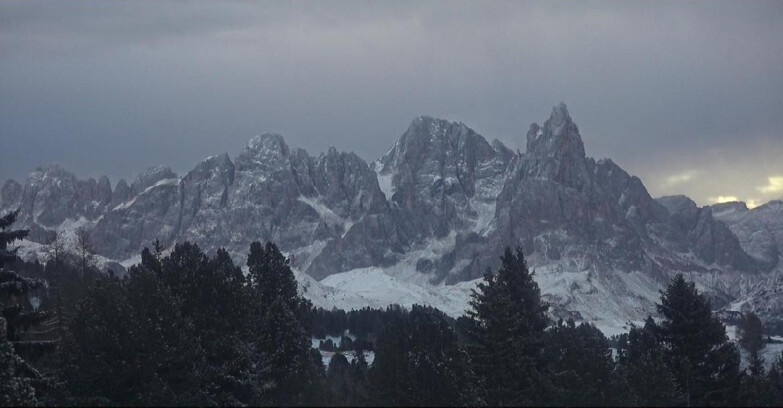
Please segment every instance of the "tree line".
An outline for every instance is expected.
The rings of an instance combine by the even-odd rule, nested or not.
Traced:
[[[461,405],[691,406],[702,405],[783,405],[783,357],[778,357],[767,371],[761,353],[766,344],[762,323],[751,313],[742,318],[738,343],[729,341],[723,324],[712,313],[710,301],[679,274],[662,292],[657,306],[659,317],[610,340],[591,324],[550,320],[538,286],[521,250],[506,249],[499,270],[487,272],[472,294],[469,311],[455,320],[429,305],[348,311],[315,309],[299,292],[287,259],[273,243],[251,243],[244,271],[222,248],[209,257],[196,244],[178,243],[166,255],[159,245],[142,251],[141,260],[122,277],[97,272],[86,256],[51,255],[45,265],[21,262],[10,244],[25,237],[26,231],[11,229],[16,213],[0,218],[0,405],[313,405],[428,406]],[[356,340],[323,352],[332,356],[327,367],[320,352],[310,346],[312,336],[343,335],[348,331]],[[747,369],[740,368],[740,347],[750,357]],[[375,351],[371,365],[364,356],[367,349]]]

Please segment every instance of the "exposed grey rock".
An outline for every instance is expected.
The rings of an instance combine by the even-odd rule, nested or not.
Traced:
[[[176,178],[177,176],[170,168],[162,166],[155,166],[147,169],[139,175],[130,187],[129,196],[133,197],[138,195],[148,188],[163,180]]]
[[[83,217],[89,220],[94,220],[106,211],[106,205],[101,202],[98,192],[98,185],[95,179],[79,180],[71,173],[63,169],[58,165],[53,165],[47,168],[38,168],[29,175],[21,195],[19,223],[29,226],[36,224],[42,228],[54,228],[60,225],[68,219],[76,221]]]
[[[481,136],[464,124],[421,116],[413,121],[407,130],[389,152],[374,165],[380,178],[390,180],[389,192],[394,192],[388,197],[395,212],[400,227],[413,246],[423,245],[430,239],[444,239],[451,233],[477,233],[477,240],[483,242],[492,227],[497,197],[514,154],[497,140],[491,145]],[[436,265],[427,268],[437,272],[430,278],[434,283],[449,275],[449,282],[463,280],[467,277],[460,269],[455,269],[456,255],[450,254],[442,258],[430,260]],[[467,257],[474,252],[463,248],[462,255]],[[474,244],[474,251],[481,251]]]
[[[97,187],[97,200],[103,205],[110,205],[112,198],[112,192],[110,180],[107,176],[103,175],[99,179]]]
[[[130,192],[130,188],[124,178],[118,181],[112,194],[112,199],[110,203],[110,208],[114,208],[115,206],[120,204],[124,202],[129,198]]]
[[[9,179],[4,184],[0,192],[0,207],[4,210],[13,210],[18,207],[22,197],[23,189],[20,183],[13,179]]]
[[[659,198],[658,201],[668,209],[673,219],[698,257],[708,263],[715,263],[728,266],[739,271],[758,271],[757,263],[743,250],[738,239],[723,222],[714,218],[712,209],[708,206],[700,208],[688,197],[680,195]],[[762,264],[762,269],[769,270],[768,266]]]
[[[728,225],[733,234],[737,237],[742,248],[758,262],[762,271],[775,270],[780,271],[783,267],[779,261],[783,255],[783,201],[772,201],[753,209],[748,209],[745,203],[726,203],[712,206],[711,210],[715,217]]]
[[[141,173],[130,186],[120,179],[112,192],[108,178],[81,180],[57,166],[32,172],[24,186],[9,180],[0,191],[3,209],[21,207],[21,224],[31,228],[31,239],[41,242],[55,229],[83,225],[90,228],[99,254],[116,261],[130,258],[157,239],[167,246],[186,239],[211,252],[222,246],[240,260],[252,241],[274,241],[291,256],[293,266],[315,278],[363,267],[408,268],[413,280],[449,284],[474,279],[498,264],[504,246],[522,246],[532,267],[542,267],[548,275],[572,273],[568,290],[551,296],[563,311],[585,299],[603,296],[636,305],[633,313],[648,313],[653,300],[639,301],[622,274],[663,284],[673,273],[686,272],[708,290],[716,303],[727,306],[754,292],[761,301],[746,301],[750,308],[782,304],[777,293],[760,293],[769,274],[779,270],[783,223],[779,202],[751,210],[739,203],[700,208],[685,195],[652,199],[641,181],[606,158],[598,161],[586,156],[583,140],[564,103],[557,105],[544,125],[532,124],[526,134],[527,152],[514,152],[495,139],[492,144],[464,124],[422,116],[415,119],[386,155],[370,166],[357,155],[331,149],[317,156],[289,147],[281,135],[263,134],[252,138],[234,161],[225,153],[203,160],[181,178],[167,167],[153,167]]]
[[[146,172],[134,184],[130,189],[131,195],[127,200],[114,206],[98,220],[91,232],[97,252],[111,259],[126,259],[157,239],[167,245],[176,240],[176,232],[174,228],[178,219],[178,214],[174,210],[179,203],[179,180],[175,178],[160,179],[156,176],[145,178],[154,173]],[[174,173],[163,172],[168,176]]]

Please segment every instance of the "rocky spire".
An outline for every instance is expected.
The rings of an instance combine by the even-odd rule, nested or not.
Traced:
[[[245,149],[247,151],[255,153],[260,153],[261,155],[272,154],[281,154],[284,156],[289,156],[290,150],[284,139],[281,135],[273,133],[263,133],[263,134],[255,136],[249,141]]]
[[[565,104],[561,102],[553,108],[550,117],[541,128],[537,123],[532,123],[527,135],[527,153],[541,157],[560,157],[585,158],[585,152],[583,143],[577,127],[572,120]]]
[[[108,205],[111,201],[112,195],[112,191],[111,184],[109,179],[106,175],[102,175],[99,180],[97,186],[97,192],[99,203]]]
[[[536,122],[531,125],[527,135],[527,149],[528,163],[527,174],[536,177],[548,178],[563,184],[575,187],[581,186],[586,179],[585,152],[583,143],[577,127],[572,120],[565,104],[561,102],[553,108],[550,117],[541,128]]]

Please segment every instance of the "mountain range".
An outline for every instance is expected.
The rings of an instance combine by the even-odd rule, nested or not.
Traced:
[[[490,142],[463,123],[418,116],[384,156],[370,164],[355,154],[331,149],[317,156],[289,147],[281,135],[263,134],[252,138],[236,158],[224,153],[206,158],[181,177],[165,166],[145,169],[132,183],[120,179],[113,187],[106,176],[82,180],[57,165],[34,170],[23,183],[8,179],[0,191],[0,211],[20,210],[18,225],[32,231],[20,252],[30,259],[40,256],[40,247],[58,230],[70,235],[79,225],[87,228],[103,264],[118,270],[137,261],[140,250],[158,238],[166,247],[186,239],[211,252],[223,246],[241,263],[252,241],[274,241],[290,258],[304,292],[317,306],[346,308],[393,303],[430,303],[456,316],[465,309],[471,286],[488,270],[498,267],[505,246],[522,247],[554,315],[592,321],[606,331],[622,330],[627,324],[654,313],[659,291],[675,273],[683,273],[712,298],[714,307],[728,314],[754,309],[771,326],[783,324],[783,286],[776,277],[783,269],[783,201],[774,201],[752,209],[739,202],[700,207],[686,196],[651,197],[642,182],[608,159],[595,160],[586,155],[583,140],[565,105],[560,103],[542,125],[533,122],[526,134],[526,152],[514,152],[495,139]]]

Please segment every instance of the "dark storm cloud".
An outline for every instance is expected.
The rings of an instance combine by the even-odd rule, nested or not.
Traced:
[[[0,2],[0,135],[4,148],[0,178],[21,178],[34,167],[56,161],[82,176],[108,173],[112,178],[131,177],[148,165],[167,164],[182,174],[203,157],[225,151],[235,155],[251,136],[268,130],[282,133],[290,144],[317,153],[332,145],[372,160],[385,153],[415,115],[426,114],[465,122],[484,135],[524,151],[523,136],[530,122],[546,120],[552,105],[564,100],[580,128],[589,155],[611,158],[642,179],[654,195],[684,192],[703,204],[731,196],[760,202],[781,196],[774,178],[783,176],[783,48],[782,3],[778,2],[578,2],[446,2],[283,2],[279,3],[111,2]]]

